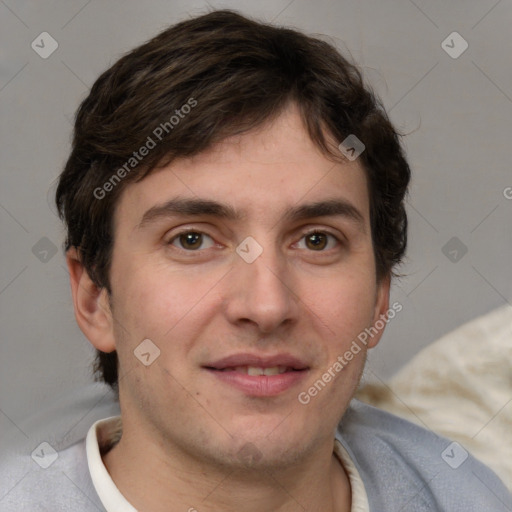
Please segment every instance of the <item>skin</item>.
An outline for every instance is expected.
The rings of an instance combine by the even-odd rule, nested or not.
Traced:
[[[366,176],[358,161],[335,162],[322,154],[307,135],[296,108],[291,104],[279,117],[259,129],[229,139],[192,158],[177,160],[123,190],[114,216],[115,238],[111,270],[112,308],[105,290],[94,286],[72,248],[67,255],[76,317],[80,328],[95,347],[107,352],[117,350],[120,363],[120,401],[123,423],[122,440],[104,456],[104,462],[118,488],[137,509],[147,511],[293,511],[350,511],[351,493],[347,475],[333,453],[334,432],[358,385],[366,355],[366,347],[306,406],[298,402],[297,394],[308,389],[350,346],[357,335],[388,310],[389,279],[377,280],[370,227]],[[201,365],[241,351],[260,354],[290,353],[308,363],[307,375],[300,384],[272,397],[253,397],[221,381]],[[175,197],[208,199],[227,204],[244,213],[240,220],[222,219],[212,215],[159,217],[139,228],[144,212]],[[291,221],[283,215],[286,208],[333,199],[347,201],[360,213],[361,222],[343,214]],[[147,337],[160,349],[160,355],[149,367],[142,364],[132,352]],[[249,265],[234,250],[249,235],[263,248],[263,253]],[[192,248],[176,235],[183,229],[207,234]],[[320,236],[320,248],[305,234],[313,229],[335,236]],[[369,341],[368,349],[378,344],[381,332]],[[256,455],[251,460],[241,455],[248,450]]]

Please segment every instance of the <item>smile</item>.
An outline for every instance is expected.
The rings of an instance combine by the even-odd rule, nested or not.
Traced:
[[[218,371],[226,372],[227,371],[233,371],[237,373],[244,374],[252,376],[259,376],[263,375],[270,376],[282,374],[289,371],[295,371],[293,368],[285,366],[264,367],[248,366],[239,366],[235,367],[229,368],[224,368]]]
[[[244,395],[252,397],[274,397],[282,394],[300,385],[304,387],[304,381],[309,373],[308,368],[298,369],[282,365],[266,367],[243,365],[245,366],[226,367],[218,369],[210,367],[203,368],[219,382],[237,392],[242,392]]]

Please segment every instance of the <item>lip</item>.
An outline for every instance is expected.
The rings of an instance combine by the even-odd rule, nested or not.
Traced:
[[[309,368],[305,362],[289,354],[278,354],[271,356],[264,356],[253,354],[234,354],[203,366],[213,377],[249,396],[256,397],[270,397],[279,395],[297,385],[305,379],[309,372]],[[263,375],[255,376],[237,372],[233,368],[242,366],[251,366],[265,368],[269,368],[277,366],[286,366],[291,370],[280,374],[267,376]]]
[[[308,365],[303,361],[296,357],[286,353],[271,355],[273,356],[264,356],[256,354],[244,353],[233,354],[210,363],[203,365],[204,368],[216,370],[222,370],[228,368],[233,368],[239,366],[251,366],[264,368],[268,368],[278,366],[286,366],[296,370],[304,370],[308,369]]]
[[[213,376],[228,385],[237,389],[247,395],[253,397],[269,397],[276,396],[296,386],[306,378],[309,370],[291,371],[276,375],[268,376],[263,375],[257,376],[252,376],[232,371],[220,371],[211,369],[207,369]]]

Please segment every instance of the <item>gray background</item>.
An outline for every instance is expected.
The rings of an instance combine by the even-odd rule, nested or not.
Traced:
[[[250,15],[326,36],[345,52],[349,51],[382,99],[398,129],[408,134],[404,143],[414,172],[408,207],[410,223],[410,245],[405,265],[400,270],[405,276],[393,286],[392,299],[403,303],[403,311],[389,324],[382,342],[369,358],[375,378],[386,379],[426,345],[466,321],[512,301],[511,233],[512,197],[511,139],[512,101],[511,35],[512,5],[510,1],[318,1],[295,0],[219,2],[59,0],[49,1],[0,0],[0,58],[1,160],[2,184],[0,195],[1,249],[0,300],[2,331],[0,366],[0,431],[37,430],[37,422],[28,425],[24,417],[47,409],[50,403],[66,404],[63,398],[91,381],[89,365],[94,352],[74,322],[67,270],[62,252],[63,230],[51,203],[54,183],[68,155],[73,113],[99,74],[125,52],[168,26],[190,15],[204,13],[208,7],[230,7]],[[58,42],[58,49],[46,59],[41,58],[30,45],[45,30]],[[455,30],[470,44],[467,50],[455,60],[440,45]],[[455,245],[442,249],[453,236]],[[447,41],[457,51],[460,43]]]

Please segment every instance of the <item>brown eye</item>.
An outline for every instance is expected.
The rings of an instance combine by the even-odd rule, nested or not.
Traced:
[[[186,250],[193,251],[210,247],[213,245],[213,240],[207,235],[203,233],[190,231],[179,234],[170,241],[169,244],[182,249]],[[207,243],[207,247],[202,246]]]
[[[327,246],[328,240],[327,235],[323,233],[313,233],[306,236],[306,245],[309,249],[316,250],[323,250]]]
[[[340,244],[339,239],[334,235],[327,232],[316,231],[304,234],[299,242],[298,241],[297,247],[301,249],[305,249],[316,252],[323,252],[327,250],[335,248],[336,246]]]

